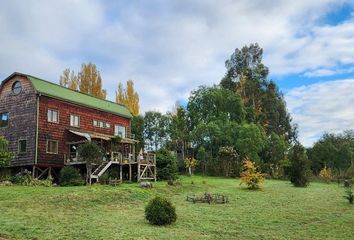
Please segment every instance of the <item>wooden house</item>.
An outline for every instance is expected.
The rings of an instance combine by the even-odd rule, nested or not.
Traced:
[[[10,166],[13,173],[25,170],[31,171],[34,177],[41,178],[50,175],[56,177],[63,166],[70,165],[83,168],[85,161],[78,158],[77,151],[79,145],[87,141],[95,141],[102,147],[103,155],[103,163],[95,169],[90,177],[98,179],[111,165],[117,165],[120,170],[120,180],[141,180],[145,179],[156,180],[155,157],[152,153],[136,159],[135,146],[136,141],[131,134],[131,123],[132,115],[126,107],[113,102],[104,100],[76,91],[55,84],[26,74],[14,73],[2,81],[0,88],[0,135],[4,136],[9,142],[9,150],[15,154]],[[116,136],[120,136],[121,142],[119,148],[112,148],[112,139]]]

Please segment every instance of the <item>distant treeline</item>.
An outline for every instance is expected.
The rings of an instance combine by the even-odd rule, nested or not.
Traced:
[[[256,44],[251,44],[235,51],[225,63],[226,72],[218,85],[210,86],[201,86],[192,92],[186,105],[176,105],[175,109],[165,114],[153,111],[146,112],[144,116],[137,116],[133,118],[132,131],[140,142],[139,148],[145,148],[145,150],[157,150],[161,148],[165,148],[176,153],[180,169],[184,168],[184,158],[193,157],[199,161],[197,170],[204,174],[228,176],[239,176],[242,166],[242,162],[246,159],[253,161],[265,172],[276,179],[286,177],[294,146],[302,145],[297,140],[297,126],[291,123],[291,117],[287,110],[283,96],[274,82],[268,79],[269,70],[262,62],[263,49]],[[348,157],[353,155],[353,146],[352,135],[347,132],[342,135],[333,135],[327,134],[312,148],[307,150],[308,158],[303,147],[296,147],[304,152],[306,168],[311,168],[316,175],[325,165],[339,171],[344,171],[349,168],[352,160]]]

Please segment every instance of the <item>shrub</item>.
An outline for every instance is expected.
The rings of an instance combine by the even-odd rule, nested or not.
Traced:
[[[346,177],[350,178],[354,178],[354,164],[352,164],[346,171]]]
[[[297,143],[296,143],[291,150],[289,156],[290,163],[289,170],[289,175],[291,183],[296,187],[304,187],[308,186],[309,182],[309,163],[308,158],[306,154],[305,149],[301,144]]]
[[[184,160],[185,168],[188,169],[189,176],[192,176],[193,174],[193,172],[198,163],[198,161],[196,159],[192,158],[187,158]]]
[[[86,163],[87,182],[91,184],[91,182],[92,164],[97,163],[95,164],[100,164],[103,160],[103,153],[101,147],[96,144],[96,143],[92,141],[89,141],[82,144],[78,147],[77,153],[78,151],[78,157],[81,161],[85,161]]]
[[[265,176],[265,174],[258,172],[254,162],[253,162],[249,160],[245,160],[243,163],[244,171],[240,174],[241,176],[241,184],[245,183],[246,184],[248,189],[253,189],[251,190],[259,189],[260,186],[259,185],[264,182]]]
[[[41,180],[35,178],[29,177],[27,177],[23,183],[22,184],[22,185],[29,186],[38,186],[51,187],[53,185],[52,180],[53,179],[49,179]]]
[[[157,176],[159,180],[173,180],[177,179],[177,172],[178,172],[176,156],[169,151],[165,149],[159,149],[161,150],[157,151],[156,157],[157,171]]]
[[[175,207],[166,199],[159,197],[155,197],[155,198],[151,200],[148,204],[145,209],[145,217],[149,222],[150,224],[157,225],[167,225],[172,223],[176,221],[177,217],[175,210]]]
[[[333,177],[332,174],[331,168],[327,168],[326,166],[320,171],[319,176],[322,180],[328,183],[332,180]]]
[[[18,185],[25,185],[25,182],[28,182],[31,177],[31,172],[26,169],[23,171],[18,173],[14,176],[11,176],[10,179],[11,182]]]
[[[8,151],[8,141],[2,136],[0,136],[0,167],[5,167],[9,166],[11,159],[13,155],[12,153]]]
[[[3,181],[9,181],[11,178],[11,169],[9,168],[1,168],[0,166],[0,182]]]
[[[63,186],[79,186],[84,185],[85,181],[82,178],[78,170],[71,166],[65,166],[60,172],[60,185]]]
[[[345,193],[347,194],[343,197],[346,198],[349,202],[351,204],[353,204],[354,200],[354,196],[352,190],[349,188],[348,188]]]
[[[10,181],[13,183],[18,185],[29,186],[40,186],[51,187],[53,184],[51,179],[40,180],[35,178],[31,178],[33,177],[29,175],[17,175],[12,177],[11,176]]]

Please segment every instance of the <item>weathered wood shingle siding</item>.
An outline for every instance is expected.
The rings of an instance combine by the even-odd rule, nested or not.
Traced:
[[[20,76],[15,76],[12,78],[7,80],[1,88],[0,91],[0,113],[7,112],[9,113],[9,123],[7,127],[0,127],[0,135],[4,136],[9,142],[9,150],[16,154],[11,162],[11,166],[20,166],[33,165],[35,160],[35,147],[36,125],[36,95],[30,81],[26,77]],[[19,154],[18,151],[18,141],[21,139],[27,139],[27,152]],[[12,92],[12,86],[15,81],[20,81],[22,86],[22,92],[15,96]]]
[[[71,129],[75,129],[78,131],[86,131],[100,133],[110,135],[114,135],[114,125],[121,125],[126,127],[127,133],[130,133],[130,119],[125,117],[80,105],[50,97],[41,95],[39,99],[39,128],[38,151],[39,149],[38,158],[38,165],[55,166],[60,166],[64,165],[64,158],[68,156],[69,152],[69,147],[66,142],[81,140],[86,140],[83,138],[75,135],[68,130]],[[51,140],[58,141],[58,154],[52,154],[46,153],[46,148],[47,140]],[[59,122],[57,123],[47,122],[47,115],[48,109],[59,111]],[[79,116],[80,120],[80,127],[78,128],[70,127],[70,113]],[[93,120],[101,120],[110,123],[110,128],[101,128],[93,126]]]

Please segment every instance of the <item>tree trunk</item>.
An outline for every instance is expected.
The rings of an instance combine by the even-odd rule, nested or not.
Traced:
[[[86,164],[87,174],[86,179],[87,183],[91,185],[91,180],[92,166],[91,164]]]

